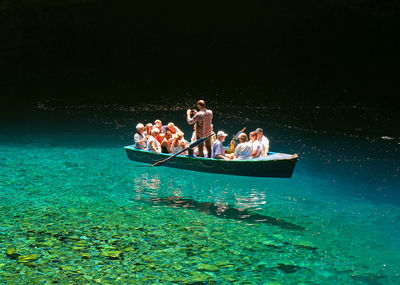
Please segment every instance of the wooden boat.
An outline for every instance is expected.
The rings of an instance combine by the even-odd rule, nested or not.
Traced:
[[[260,177],[267,177],[288,178],[292,177],[296,162],[298,161],[298,154],[292,154],[294,155],[270,152],[266,158],[245,160],[232,160],[228,161],[198,157],[190,157],[186,155],[178,155],[165,162],[163,166],[202,172],[233,175]],[[167,158],[172,155],[162,153],[158,154],[145,150],[136,149],[133,145],[124,147],[129,159],[138,162],[152,164]]]

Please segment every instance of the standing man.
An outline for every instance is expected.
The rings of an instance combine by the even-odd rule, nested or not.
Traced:
[[[194,110],[194,115],[191,119],[191,111],[189,108],[187,111],[187,121],[189,125],[195,124],[196,128],[196,135],[197,139],[199,139],[211,135],[212,131],[212,126],[211,128],[213,115],[212,110],[208,110],[204,107],[206,106],[204,100],[198,100],[197,104],[199,111]],[[204,157],[204,144],[208,152],[207,153],[208,157],[211,158],[211,138],[207,138],[202,144],[198,145],[198,157]]]

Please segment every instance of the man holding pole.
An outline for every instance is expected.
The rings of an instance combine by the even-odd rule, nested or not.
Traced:
[[[197,139],[209,136],[212,132],[212,121],[213,115],[212,111],[205,108],[206,106],[204,100],[200,100],[196,103],[200,111],[193,110],[194,115],[191,117],[192,110],[188,109],[187,112],[187,121],[189,125],[196,124],[196,133]],[[211,138],[207,138],[204,142],[198,145],[198,157],[204,157],[204,144],[208,152],[207,153],[208,157],[211,158]]]

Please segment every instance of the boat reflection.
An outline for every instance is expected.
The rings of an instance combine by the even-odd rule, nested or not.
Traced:
[[[206,214],[215,216],[219,218],[231,219],[255,224],[263,223],[281,227],[285,229],[292,230],[304,231],[306,229],[304,227],[273,217],[260,214],[240,208],[236,208],[232,206],[228,205],[221,204],[217,204],[210,202],[199,202],[195,200],[191,199],[173,196],[167,197],[161,197],[153,198],[148,201],[155,205],[163,205],[172,207],[177,208],[186,208],[194,210]]]

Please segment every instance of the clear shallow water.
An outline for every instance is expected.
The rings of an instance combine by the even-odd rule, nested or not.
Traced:
[[[301,282],[308,284],[398,284],[400,277],[400,201],[398,189],[399,159],[397,141],[374,138],[346,137],[330,134],[311,133],[302,129],[276,127],[260,120],[246,122],[250,128],[257,124],[266,125],[273,145],[273,150],[285,152],[300,152],[300,159],[292,179],[259,179],[207,174],[164,168],[147,168],[128,160],[122,146],[130,142],[131,130],[138,120],[132,114],[106,117],[68,115],[57,118],[49,114],[24,123],[9,124],[1,136],[0,155],[0,280],[4,283],[41,283],[57,281],[62,284],[77,283],[170,283],[267,284],[294,284]],[[231,133],[242,126],[216,120],[216,125]],[[154,120],[154,114],[148,112],[140,115],[146,120]],[[185,127],[183,119],[176,117],[174,121]],[[258,222],[259,217],[265,218],[266,222]]]

